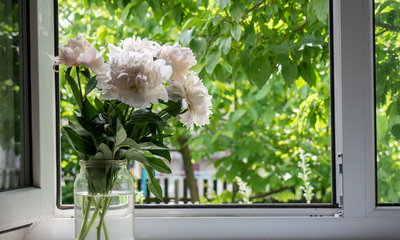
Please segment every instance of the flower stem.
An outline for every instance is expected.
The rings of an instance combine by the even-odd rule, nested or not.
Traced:
[[[99,201],[96,203],[95,204],[95,209],[91,218],[85,229],[81,229],[81,231],[77,240],[84,240],[87,236],[90,230],[96,219],[101,207],[101,204],[102,202],[100,198]],[[88,218],[88,216],[85,216],[85,218]],[[93,201],[95,202],[95,200]],[[89,209],[90,211],[90,208]]]
[[[100,240],[101,234],[101,227],[103,227],[104,237],[105,235],[105,240],[109,240],[109,236],[108,232],[104,218],[105,218],[107,212],[112,200],[112,197],[104,197],[103,202],[103,209],[101,213],[99,215],[100,220],[97,229],[97,239]]]
[[[94,198],[89,196],[88,198],[88,202],[87,200],[86,203],[82,204],[83,206],[82,211],[83,221],[82,219],[81,229],[79,234],[78,239],[82,239],[81,238],[83,234],[86,230],[86,225],[89,217],[90,209],[92,203],[94,199],[92,199]],[[83,198],[84,201],[87,198]]]

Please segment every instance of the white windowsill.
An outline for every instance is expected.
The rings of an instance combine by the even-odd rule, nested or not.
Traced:
[[[382,218],[378,217],[352,218],[326,217],[137,217],[135,220],[135,234],[136,240],[145,240],[155,239],[160,240],[175,239],[173,240],[183,239],[187,240],[192,239],[254,239],[396,239],[400,236],[399,217],[391,218],[386,217]],[[74,239],[74,218],[53,218],[33,225],[30,228],[26,240],[70,240]]]

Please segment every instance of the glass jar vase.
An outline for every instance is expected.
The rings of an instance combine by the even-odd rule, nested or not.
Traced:
[[[124,160],[105,160],[103,161],[80,161],[81,170],[74,183],[74,204],[75,226],[75,238],[78,240],[87,240],[91,239],[102,240],[134,240],[134,182],[126,167],[128,161]]]

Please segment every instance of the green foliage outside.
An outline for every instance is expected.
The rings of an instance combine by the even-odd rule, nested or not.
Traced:
[[[189,133],[184,127],[178,128],[170,143],[173,147],[179,147],[177,137],[183,134],[188,135],[193,162],[204,158],[209,159],[214,152],[229,151],[231,155],[212,162],[217,170],[215,177],[230,182],[237,182],[237,176],[251,188],[251,196],[247,199],[253,203],[296,202],[331,203],[331,160],[329,55],[328,0],[288,0],[262,1],[240,0],[194,1],[116,0],[112,1],[92,0],[73,1],[61,0],[59,4],[60,34],[60,45],[64,45],[70,38],[82,34],[96,47],[111,43],[118,45],[120,40],[135,35],[162,43],[177,43],[192,48],[198,63],[194,68],[213,96],[213,112],[211,124]],[[71,203],[73,177],[78,170],[78,158],[62,135],[62,166],[65,179],[63,203]],[[72,117],[77,106],[72,100],[72,96],[61,71],[61,124],[65,126],[67,117]],[[243,195],[225,191],[211,200],[201,198],[202,203],[226,203],[243,201]],[[305,189],[309,196],[302,196]]]
[[[377,164],[377,175],[378,179],[377,196],[378,203],[400,203],[400,146],[399,142],[400,138],[400,103],[399,86],[400,82],[399,67],[400,65],[398,48],[400,40],[400,1],[375,1],[375,38],[376,78],[375,82],[376,92],[376,116]]]

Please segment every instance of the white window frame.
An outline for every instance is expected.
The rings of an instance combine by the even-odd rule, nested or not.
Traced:
[[[373,0],[333,0],[334,33],[332,37],[334,41],[334,80],[336,155],[336,164],[343,164],[343,174],[336,174],[337,200],[344,205],[340,208],[287,208],[283,209],[271,208],[208,208],[202,209],[190,208],[168,209],[136,209],[135,214],[136,239],[322,239],[326,238],[341,239],[396,239],[400,234],[400,207],[377,207],[375,193],[375,164],[374,101],[373,4]],[[36,68],[34,87],[34,117],[34,172],[35,186],[40,187],[0,195],[0,203],[10,194],[7,205],[11,210],[22,216],[21,206],[38,220],[27,219],[26,222],[41,221],[29,229],[26,239],[73,239],[73,210],[57,210],[54,203],[55,195],[55,149],[54,78],[46,52],[53,53],[53,22],[51,1],[39,0],[30,2],[36,4],[37,30],[38,59],[31,64]],[[26,194],[21,199],[30,198],[28,203],[11,202],[17,198],[18,194]],[[41,212],[32,213],[35,206],[41,206]],[[4,215],[0,214],[0,223],[5,223]],[[33,204],[31,196],[37,199]],[[47,217],[51,219],[39,221]],[[0,211],[5,211],[2,205]]]
[[[32,171],[33,187],[24,188],[16,190],[12,190],[0,193],[0,232],[25,225],[34,223],[54,216],[55,206],[55,182],[56,178],[55,163],[56,156],[55,151],[55,117],[54,76],[51,66],[51,60],[46,56],[46,52],[53,53],[54,45],[53,25],[54,20],[51,6],[53,2],[40,0],[31,0],[29,4],[30,26],[30,64],[31,72],[29,73],[31,84],[31,110],[32,116],[31,120],[32,136]]]

